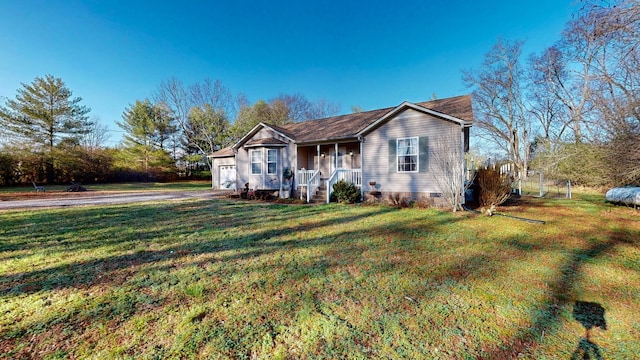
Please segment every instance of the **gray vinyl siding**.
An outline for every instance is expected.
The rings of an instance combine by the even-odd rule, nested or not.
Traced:
[[[442,146],[462,146],[461,125],[410,109],[400,113],[365,136],[363,146],[363,181],[364,185],[375,180],[379,191],[386,193],[431,193],[438,192],[433,176],[431,152],[436,151]],[[398,173],[395,161],[391,161],[389,147],[395,144],[397,138],[419,137],[420,143],[426,140],[428,150],[419,148],[419,171],[413,172]],[[424,156],[428,158],[424,169]],[[395,154],[396,149],[392,149],[390,153]]]
[[[249,141],[254,139],[275,138],[287,143],[287,146],[276,146],[242,147],[238,149],[236,170],[237,174],[238,189],[244,188],[244,183],[249,183],[249,189],[272,189],[276,190],[280,188],[280,183],[282,180],[282,175],[283,169],[287,167],[295,169],[295,163],[296,145],[292,143],[287,139],[268,129],[263,128],[254,135]],[[262,151],[262,175],[251,175],[250,150],[253,149]],[[278,153],[277,162],[277,174],[273,175],[267,175],[267,153],[266,149],[277,149]]]

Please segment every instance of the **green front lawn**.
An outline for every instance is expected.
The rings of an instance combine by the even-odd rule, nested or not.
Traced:
[[[629,359],[640,354],[640,212],[606,204],[599,197],[587,196],[573,200],[533,199],[502,210],[516,216],[546,220],[546,225],[528,223],[505,217],[374,206],[305,206],[218,200],[190,200],[115,206],[0,212],[0,354],[0,358],[313,358],[570,359],[576,350],[585,349],[609,359]],[[592,328],[587,342],[580,312],[573,314],[577,300],[605,308],[606,329]]]

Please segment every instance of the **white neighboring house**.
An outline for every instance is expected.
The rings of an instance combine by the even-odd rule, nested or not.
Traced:
[[[287,196],[289,188],[310,202],[315,197],[328,202],[333,184],[340,180],[351,182],[360,188],[365,195],[375,190],[382,196],[389,194],[399,194],[408,199],[416,199],[421,196],[439,196],[437,185],[434,179],[435,169],[429,159],[435,151],[447,151],[446,147],[457,147],[458,152],[463,158],[469,147],[469,131],[472,125],[473,115],[470,95],[415,103],[406,102],[394,107],[277,126],[261,122],[235,144],[212,154],[214,165],[213,188],[243,189],[247,182],[250,189],[279,191],[280,196]],[[292,171],[292,179],[286,179],[283,175]]]

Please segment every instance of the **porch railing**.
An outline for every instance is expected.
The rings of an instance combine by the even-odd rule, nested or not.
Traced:
[[[298,170],[297,173],[297,180],[299,185],[304,186],[313,176],[317,171],[315,170]]]
[[[299,186],[304,186],[306,191],[306,200],[309,204],[312,196],[320,185],[320,172],[316,170],[298,170],[298,182]]]
[[[362,191],[362,169],[336,169],[333,173],[331,177],[327,181],[327,203],[330,203],[331,195],[333,191],[333,185],[342,180],[343,180],[349,183],[352,183]]]

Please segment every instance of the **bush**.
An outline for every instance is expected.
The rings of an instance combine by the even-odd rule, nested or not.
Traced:
[[[9,153],[0,152],[0,185],[12,185],[18,182],[18,175],[16,171],[19,161],[13,156]]]
[[[492,169],[478,169],[476,176],[476,180],[478,185],[479,197],[479,203],[482,208],[488,209],[489,214],[497,206],[505,202],[509,198],[512,188],[513,180],[506,174],[500,174],[498,170]]]
[[[434,199],[423,195],[421,195],[417,200],[410,202],[411,207],[416,208],[424,209],[428,208],[432,208],[436,206]]]
[[[355,203],[360,201],[360,192],[358,188],[352,183],[341,180],[333,185],[333,191],[331,197],[332,201],[336,201],[342,203]]]
[[[400,209],[410,207],[410,202],[405,198],[398,193],[393,193],[388,195],[388,200],[391,205]]]

